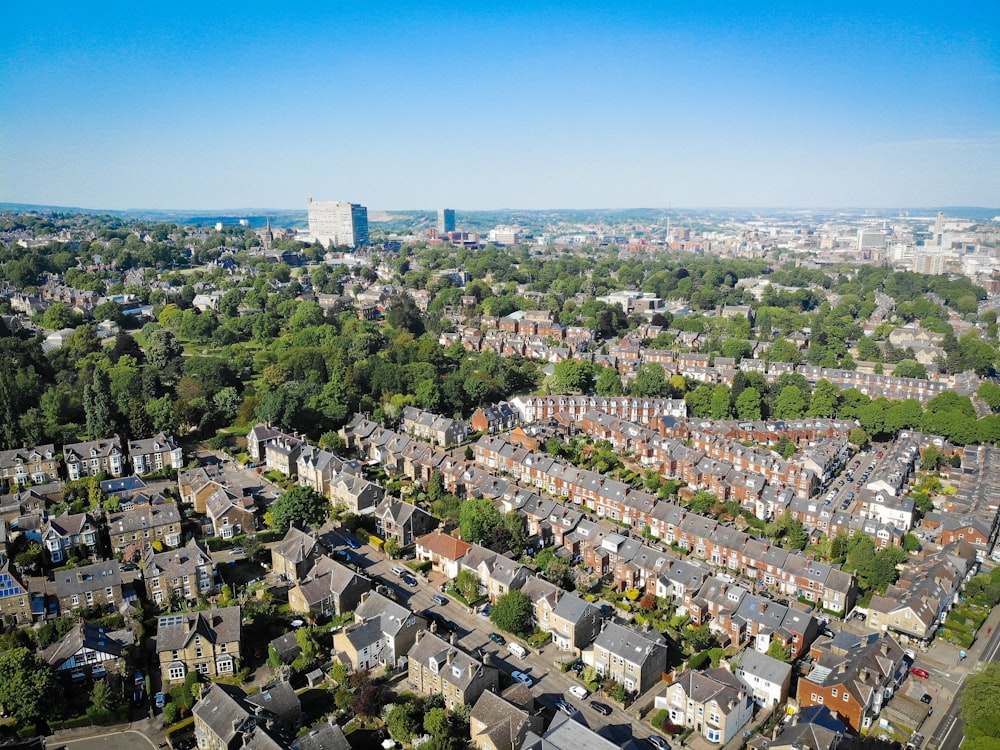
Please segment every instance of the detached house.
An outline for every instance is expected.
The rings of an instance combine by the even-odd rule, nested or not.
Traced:
[[[198,748],[202,750],[282,750],[287,746],[278,734],[271,734],[276,728],[276,714],[253,705],[241,688],[223,683],[210,683],[203,690],[202,697],[193,707],[194,730]],[[294,692],[286,702],[286,693],[271,696],[271,700],[283,707],[293,705]],[[329,745],[337,750],[343,750],[339,745]],[[270,694],[272,689],[264,688]],[[263,689],[257,696],[262,697]]]
[[[136,643],[134,634],[129,630],[112,632],[106,630],[102,627],[82,621],[79,626],[71,630],[59,641],[49,646],[42,655],[48,664],[55,670],[57,675],[72,680],[80,680],[90,677],[99,677],[109,672],[121,673],[126,665],[127,650]]]
[[[128,445],[129,455],[135,474],[140,476],[161,471],[165,469],[178,470],[183,467],[183,452],[175,440],[161,432],[154,437],[149,439],[129,441]]]
[[[621,684],[630,693],[644,692],[661,680],[667,664],[667,644],[663,634],[653,629],[639,630],[620,625],[611,621],[606,621],[601,632],[590,649],[584,651],[582,656],[584,664],[593,667],[602,678],[609,678]]]
[[[208,679],[234,674],[240,666],[241,612],[239,606],[194,612],[165,615],[158,618],[156,642],[156,649],[159,660],[162,680],[164,684],[183,680],[188,672],[193,670]]]
[[[115,436],[106,440],[99,440],[70,444],[63,447],[65,464],[69,480],[74,481],[86,476],[95,476],[102,473],[115,477],[121,477],[125,472],[125,456],[122,450],[119,436]]]
[[[313,535],[292,525],[290,526],[283,539],[271,549],[272,567],[274,574],[283,575],[289,581],[297,582],[303,579],[315,564],[318,559],[329,554],[330,550]]]
[[[420,695],[443,695],[446,708],[453,710],[460,705],[473,705],[484,692],[498,690],[498,669],[488,663],[489,655],[484,655],[484,660],[479,660],[437,636],[426,631],[416,633],[416,640],[408,653],[408,686]]]
[[[374,512],[377,534],[385,540],[392,538],[402,547],[408,546],[414,543],[417,538],[429,532],[438,525],[438,520],[422,509],[412,504],[387,497],[380,502]]]
[[[792,672],[791,665],[752,649],[746,649],[733,658],[734,673],[739,680],[745,684],[755,703],[766,709],[773,709],[784,703],[788,697]]]
[[[692,729],[711,743],[723,745],[729,742],[753,716],[753,702],[746,686],[726,668],[720,667],[703,672],[689,670],[668,687],[664,695],[656,698],[654,703],[656,708],[668,710],[672,724]]]
[[[551,625],[549,631],[552,635],[553,642],[561,651],[579,651],[592,643],[600,630],[602,619],[600,611],[594,604],[588,602],[574,593],[567,592],[560,597],[550,616]]]

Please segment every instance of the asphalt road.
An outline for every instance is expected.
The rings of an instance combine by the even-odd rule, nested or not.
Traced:
[[[962,743],[963,737],[964,722],[959,715],[962,694],[965,688],[964,683],[954,697],[939,725],[937,730],[932,736],[928,746],[939,748],[939,750],[957,750]],[[1000,630],[995,628],[982,654],[981,662],[993,662],[1000,661]]]
[[[431,582],[416,574],[417,586],[410,587],[390,571],[395,566],[405,567],[405,561],[391,560],[369,545],[362,545],[360,549],[352,549],[346,545],[344,532],[329,524],[320,531],[320,539],[334,550],[345,550],[366,576],[379,576],[396,594],[399,602],[415,612],[430,610],[437,612],[457,626],[456,644],[466,652],[488,654],[492,664],[499,667],[501,674],[501,689],[514,682],[509,673],[516,671],[524,672],[533,678],[532,692],[537,702],[554,714],[556,701],[563,700],[577,708],[586,724],[606,738],[622,746],[632,739],[641,739],[651,734],[650,727],[635,722],[633,718],[600,695],[588,695],[583,701],[568,693],[570,687],[580,684],[571,673],[563,673],[557,663],[569,660],[571,655],[557,650],[551,643],[540,654],[529,650],[527,657],[519,658],[508,651],[507,646],[500,646],[489,640],[489,634],[498,630],[485,616],[468,610],[466,606],[446,595],[449,600],[444,606],[431,598],[442,593]],[[594,699],[613,708],[610,716],[603,716],[589,706]],[[516,639],[512,636],[502,632],[508,643]]]

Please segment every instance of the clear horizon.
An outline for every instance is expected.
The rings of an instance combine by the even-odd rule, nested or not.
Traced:
[[[105,210],[232,211],[217,206],[257,206],[304,211],[306,198],[357,201],[372,210],[405,211],[401,206],[453,206],[465,211],[558,210],[550,207],[773,208],[1000,207],[1000,4],[970,1],[948,11],[923,3],[840,3],[805,12],[797,5],[716,3],[680,8],[661,3],[441,4],[429,8],[388,1],[350,8],[229,3],[150,6],[111,2],[94,7],[64,3],[43,17],[25,5],[8,8],[6,44],[0,55],[0,167],[0,201]]]

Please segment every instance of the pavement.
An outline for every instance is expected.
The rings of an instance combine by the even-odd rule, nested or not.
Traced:
[[[1000,606],[992,610],[981,631],[987,635],[978,638],[966,652],[964,663],[960,656],[960,648],[937,638],[928,650],[918,655],[917,664],[926,667],[931,674],[930,679],[918,681],[927,684],[928,692],[939,691],[933,704],[935,711],[918,730],[927,738],[923,746],[932,750],[957,750],[963,738],[962,733],[963,722],[959,716],[960,697],[965,680],[969,673],[977,671],[986,663],[1000,661]]]
[[[165,733],[162,727],[162,717],[158,715],[152,718],[145,718],[125,724],[106,726],[91,726],[56,731],[47,741],[47,746],[56,750],[64,746],[69,750],[143,750],[147,749],[156,750],[165,740]]]

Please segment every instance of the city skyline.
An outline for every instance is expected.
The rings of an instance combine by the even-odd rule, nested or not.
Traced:
[[[208,10],[111,4],[96,8],[68,5],[40,20],[29,7],[9,8],[8,43],[0,58],[0,79],[7,94],[0,104],[0,201],[113,209],[161,208],[199,210],[251,205],[300,210],[305,199],[357,201],[376,211],[455,205],[467,210],[699,206],[788,207],[1000,206],[1000,53],[992,33],[1000,21],[996,4],[962,3],[946,12],[928,5],[843,3],[805,16],[795,9],[717,3],[708,8],[673,8],[650,4],[453,5],[413,8],[399,2],[331,9],[304,6],[282,9],[215,4]]]

